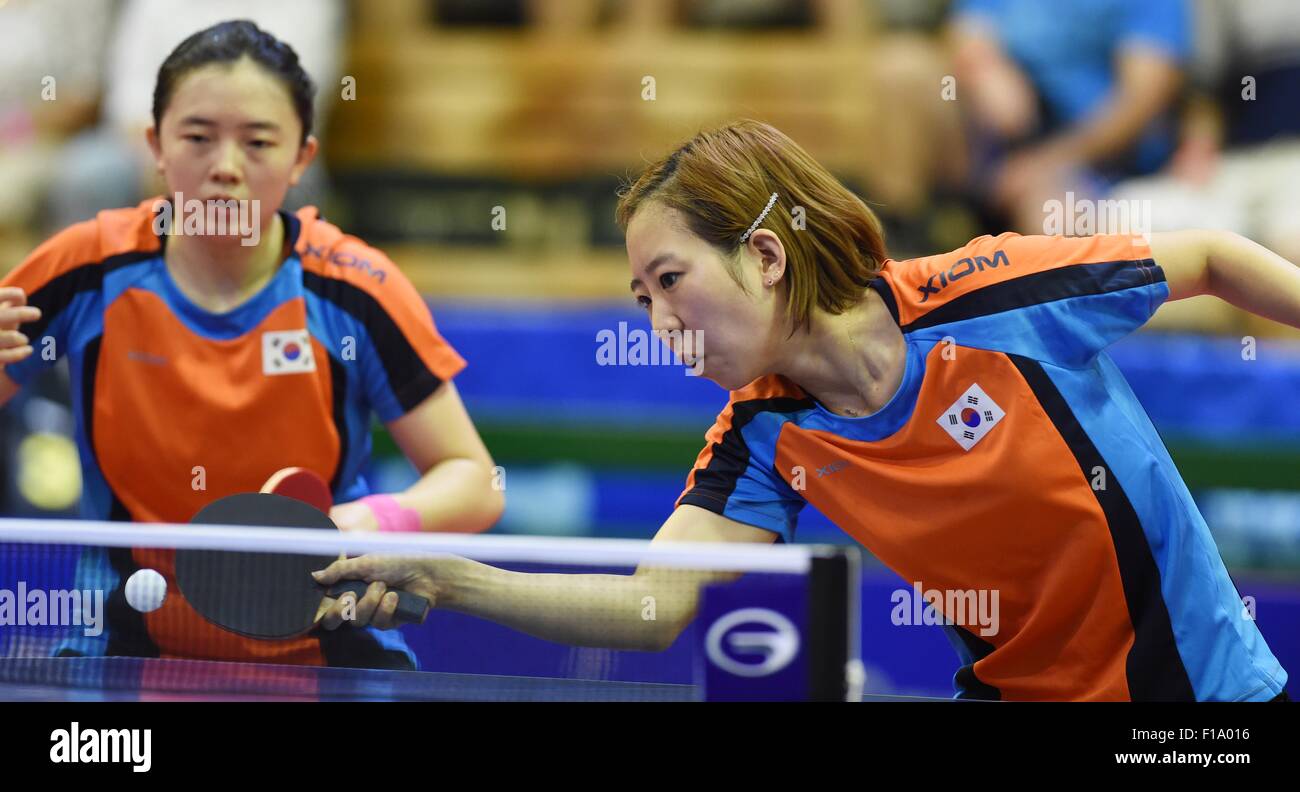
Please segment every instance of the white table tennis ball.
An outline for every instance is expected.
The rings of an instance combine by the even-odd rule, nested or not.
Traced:
[[[130,606],[139,612],[146,613],[156,610],[162,605],[166,597],[166,583],[162,575],[152,569],[141,569],[128,578],[125,588],[125,596]]]

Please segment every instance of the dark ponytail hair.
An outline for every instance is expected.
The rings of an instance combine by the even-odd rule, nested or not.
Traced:
[[[191,71],[215,63],[232,64],[244,57],[248,57],[281,80],[289,92],[302,127],[300,144],[305,142],[312,129],[314,84],[301,65],[297,54],[291,47],[247,20],[221,22],[191,35],[173,50],[159,69],[153,100],[153,119],[156,128],[161,129],[161,119],[181,79]]]

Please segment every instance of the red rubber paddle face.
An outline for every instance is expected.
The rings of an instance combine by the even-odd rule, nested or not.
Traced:
[[[333,505],[333,497],[327,482],[312,470],[300,467],[292,467],[279,470],[268,479],[261,489],[261,493],[276,494],[302,501],[327,514]]]

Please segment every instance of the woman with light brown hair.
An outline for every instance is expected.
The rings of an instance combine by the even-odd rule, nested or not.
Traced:
[[[1231,233],[1190,231],[1152,236],[1041,237],[1006,234],[976,238],[956,251],[905,261],[888,260],[880,226],[870,209],[789,138],[767,124],[743,121],[699,134],[646,171],[621,197],[617,217],[626,234],[634,298],[686,362],[731,392],[678,501],[654,541],[792,541],[800,508],[810,502],[906,581],[941,591],[987,590],[1000,594],[999,627],[991,633],[956,622],[946,627],[963,662],[954,680],[958,697],[1089,700],[1269,700],[1282,696],[1287,676],[1248,617],[1201,515],[1155,430],[1104,347],[1141,326],[1164,301],[1212,293],[1258,315],[1300,326],[1300,270],[1269,251]],[[695,613],[695,591],[651,568],[630,576],[522,575],[469,561],[362,558],[335,563],[321,578],[355,577],[378,582],[360,605],[361,616],[387,626],[391,612],[374,609],[386,583],[418,592],[446,607],[489,618],[551,640],[644,650],[667,646]],[[660,601],[658,621],[642,621],[636,603],[649,594]]]

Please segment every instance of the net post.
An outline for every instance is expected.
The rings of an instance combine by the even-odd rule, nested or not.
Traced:
[[[856,547],[818,546],[812,555],[810,565],[808,629],[809,653],[809,699],[813,701],[845,701],[860,697],[859,680],[855,680],[854,667],[859,661],[859,639],[860,553]]]

